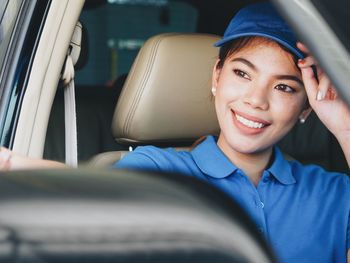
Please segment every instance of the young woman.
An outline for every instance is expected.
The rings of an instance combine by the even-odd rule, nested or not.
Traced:
[[[208,182],[223,190],[239,203],[255,221],[259,229],[272,246],[281,262],[350,262],[350,178],[343,174],[327,172],[315,165],[305,166],[296,161],[286,161],[275,145],[293,126],[299,120],[303,123],[312,109],[338,140],[350,165],[350,110],[337,94],[326,75],[322,72],[304,45],[298,43],[294,35],[270,4],[263,3],[249,6],[241,10],[232,20],[225,32],[223,39],[215,44],[220,47],[219,57],[213,71],[212,83],[217,115],[221,131],[218,137],[209,136],[190,152],[177,152],[173,149],[161,149],[151,146],[139,147],[120,161],[113,167],[182,173],[199,178]],[[0,164],[4,169],[21,165],[26,167],[44,165],[52,167],[56,163],[39,160],[30,160],[1,150]]]
[[[350,164],[350,110],[338,96],[326,75],[320,70],[304,45],[297,43],[295,37],[286,24],[269,4],[256,4],[242,9],[233,19],[226,30],[223,39],[215,44],[220,47],[219,58],[214,68],[212,82],[216,111],[221,131],[218,137],[209,136],[190,152],[177,152],[173,149],[161,149],[149,146],[138,148],[118,162],[114,167],[183,173],[209,182],[232,196],[251,216],[276,252],[281,262],[346,262],[347,257],[350,263],[350,179],[345,175],[327,172],[317,166],[303,166],[298,162],[285,160],[275,144],[291,129],[298,120],[304,122],[312,109],[338,140]],[[313,67],[318,74],[315,78]]]

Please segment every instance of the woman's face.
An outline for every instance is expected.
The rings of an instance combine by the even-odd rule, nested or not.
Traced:
[[[219,147],[225,152],[226,150],[249,154],[262,152],[268,150],[286,134],[293,126],[301,115],[309,112],[305,108],[307,97],[301,78],[301,74],[294,62],[291,55],[274,42],[258,43],[254,41],[228,57],[221,68],[214,68],[213,85],[216,89],[215,104],[217,115],[221,130],[218,142]]]

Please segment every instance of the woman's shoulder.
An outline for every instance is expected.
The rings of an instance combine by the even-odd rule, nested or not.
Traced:
[[[182,160],[187,157],[186,151],[178,151],[174,148],[161,148],[154,146],[140,146],[126,155],[112,167],[117,168],[127,168],[147,170],[171,171],[173,166],[178,162]]]
[[[322,189],[331,188],[335,188],[339,191],[343,191],[347,193],[350,198],[350,178],[347,174],[339,172],[329,171],[318,165],[312,164],[302,164],[301,162],[293,160],[289,162],[291,166],[292,172],[295,178],[299,183],[306,184],[313,187],[321,187]]]
[[[183,150],[171,147],[166,148],[162,148],[150,145],[146,146],[141,146],[137,147],[134,151],[130,152],[129,156],[130,154],[136,155],[141,155],[146,156],[151,159],[156,160],[164,161],[165,160],[170,161],[174,161],[174,159],[177,159],[182,158],[187,155],[188,152]]]

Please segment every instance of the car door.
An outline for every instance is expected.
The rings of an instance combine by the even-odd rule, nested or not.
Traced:
[[[53,99],[59,80],[61,71],[73,31],[85,1],[81,0],[7,0],[0,5],[2,16],[0,32],[4,32],[1,42],[0,55],[1,76],[0,81],[0,134],[1,144],[23,154],[34,157],[41,157],[43,150],[48,119]]]

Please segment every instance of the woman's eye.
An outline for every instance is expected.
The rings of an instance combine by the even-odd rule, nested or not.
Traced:
[[[295,91],[296,90],[287,85],[283,84],[278,84],[280,85],[275,86],[276,89],[284,92],[290,93],[294,93]]]
[[[234,70],[233,70],[236,75],[243,78],[248,79],[250,79],[249,75],[243,71],[236,69]]]

